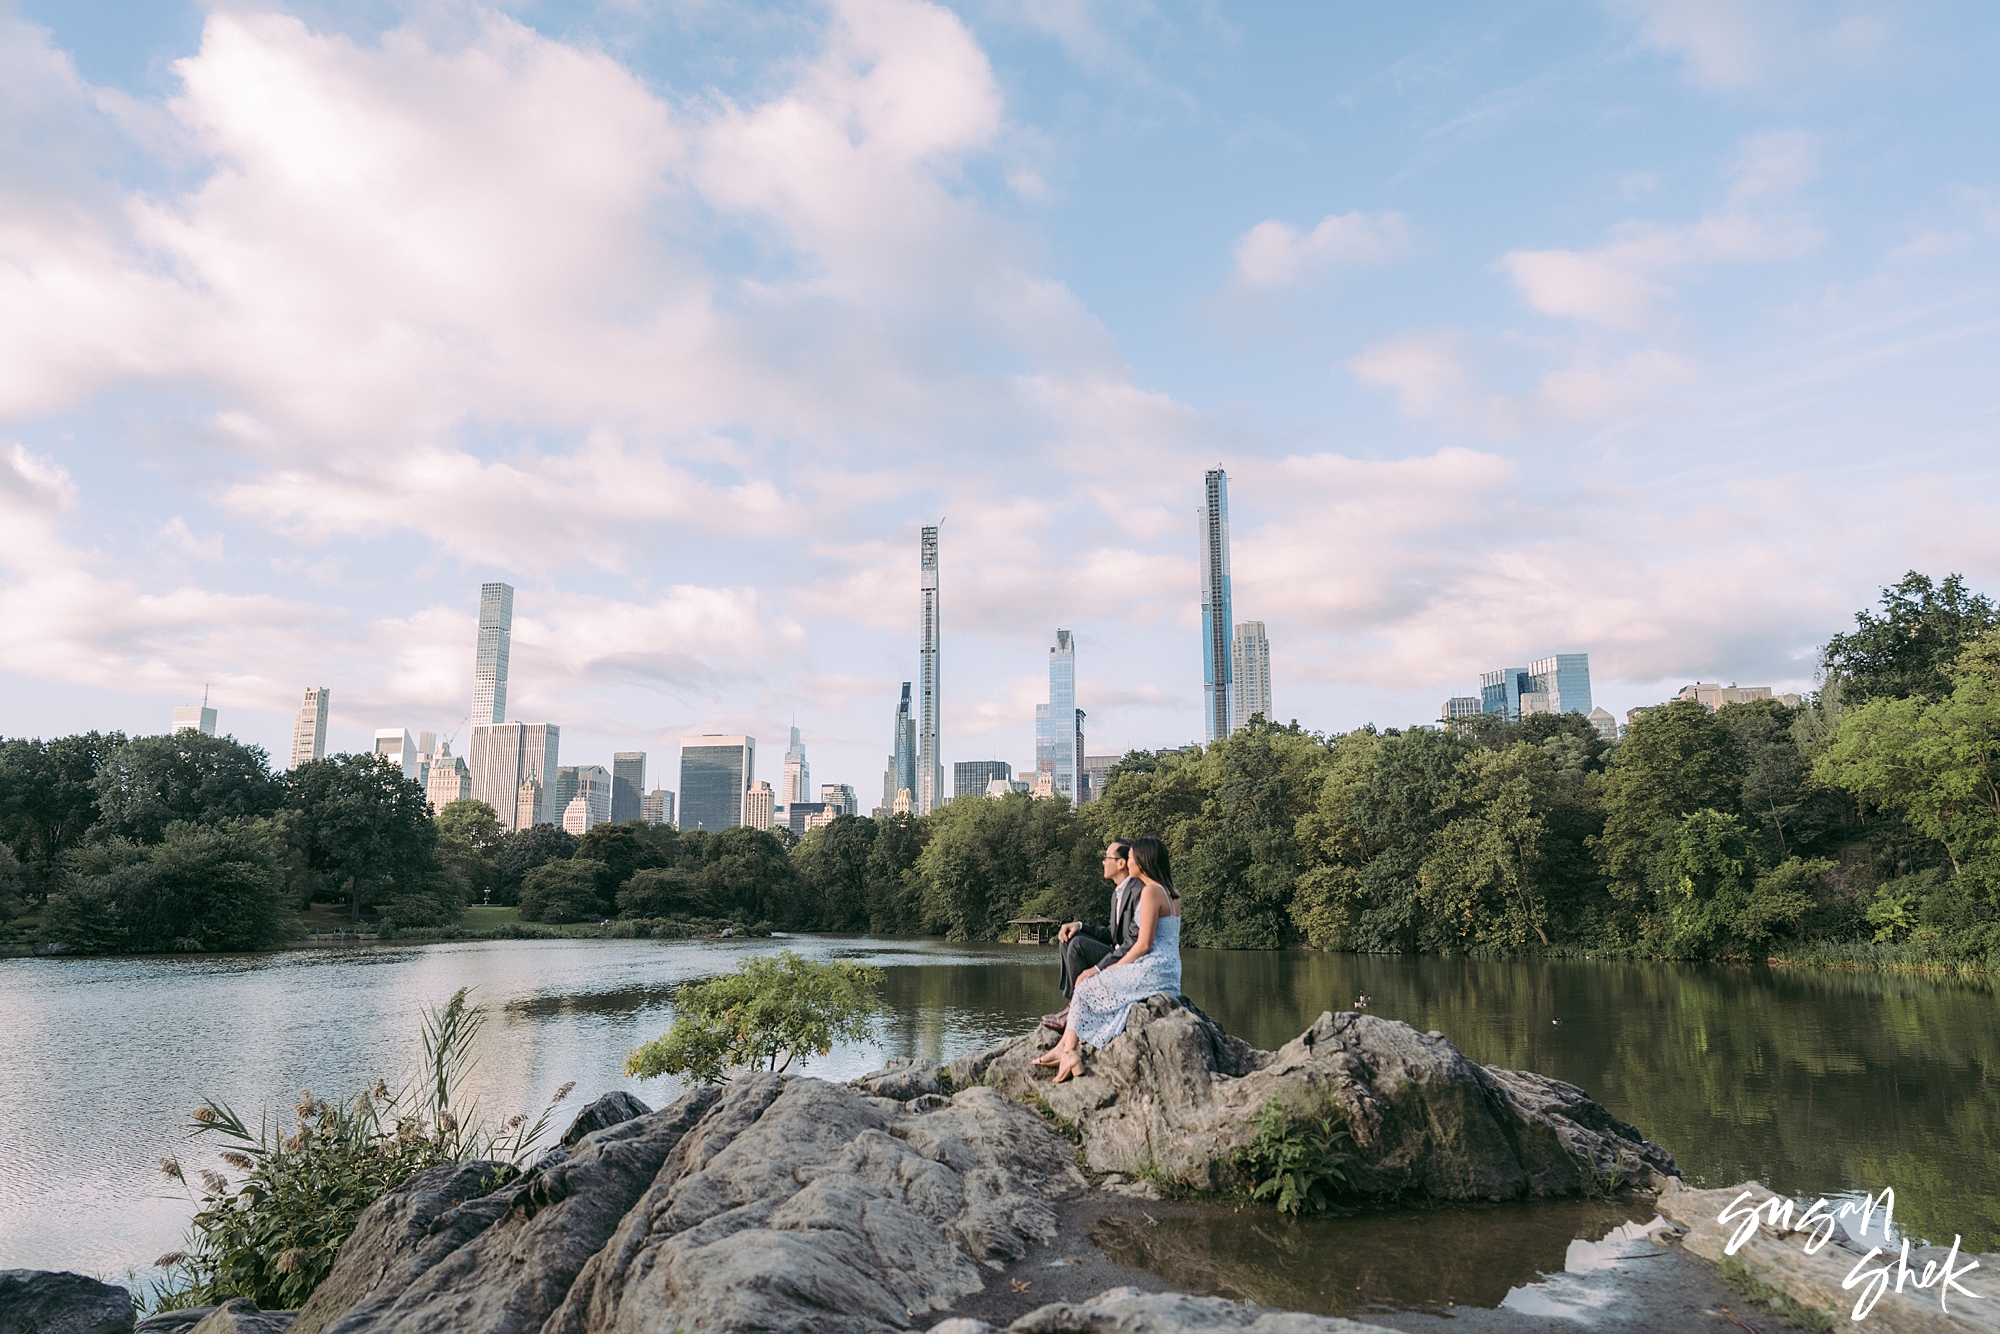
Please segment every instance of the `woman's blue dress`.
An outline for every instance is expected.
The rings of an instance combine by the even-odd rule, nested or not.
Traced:
[[[1080,1039],[1101,1048],[1124,1030],[1131,1006],[1162,992],[1178,996],[1181,982],[1180,932],[1181,918],[1163,916],[1156,921],[1153,941],[1147,954],[1076,983],[1069,1010]]]

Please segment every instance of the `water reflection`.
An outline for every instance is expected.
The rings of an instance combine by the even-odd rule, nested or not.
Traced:
[[[858,958],[884,967],[890,1012],[873,1042],[840,1049],[808,1072],[850,1078],[893,1054],[942,1060],[1017,1032],[1059,1003],[1053,950],[850,937],[732,941],[497,941],[178,959],[0,961],[0,1266],[72,1267],[113,1275],[173,1247],[191,1210],[155,1171],[157,1157],[180,1149],[179,1128],[196,1099],[215,1095],[248,1112],[307,1087],[331,1095],[407,1070],[417,1057],[420,1010],[466,985],[490,1008],[471,1091],[494,1112],[533,1111],[571,1079],[583,1095],[626,1086],[656,1105],[678,1094],[670,1080],[635,1085],[619,1075],[625,1051],[667,1028],[675,985],[730,969],[743,954],[792,947],[814,958]],[[1266,1048],[1288,1041],[1322,1012],[1371,993],[1374,1013],[1441,1030],[1477,1061],[1542,1071],[1581,1086],[1671,1150],[1691,1180],[1710,1187],[1756,1176],[1798,1195],[1895,1187],[1899,1220],[1917,1237],[1963,1236],[1968,1251],[2000,1247],[2000,1121],[1989,1076],[2000,1069],[2000,1035],[1991,988],[1896,977],[1570,961],[1549,963],[1193,951],[1184,962],[1188,995],[1231,1030]]]
[[[1579,1237],[1601,1237],[1627,1222],[1650,1220],[1653,1212],[1616,1203],[1566,1201],[1549,1203],[1458,1206],[1431,1210],[1365,1211],[1345,1216],[1290,1219],[1263,1209],[1188,1219],[1107,1219],[1094,1229],[1090,1240],[1115,1261],[1161,1275],[1186,1290],[1285,1309],[1348,1317],[1372,1308],[1417,1309],[1452,1306],[1499,1307],[1511,1290],[1563,1269],[1572,1244]]]

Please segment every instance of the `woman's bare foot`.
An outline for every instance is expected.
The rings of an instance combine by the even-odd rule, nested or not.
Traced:
[[[1079,1076],[1084,1073],[1082,1060],[1079,1052],[1073,1050],[1064,1053],[1051,1083],[1060,1083]]]
[[[1064,1050],[1058,1045],[1042,1055],[1032,1060],[1031,1064],[1037,1066],[1055,1066],[1059,1064]]]

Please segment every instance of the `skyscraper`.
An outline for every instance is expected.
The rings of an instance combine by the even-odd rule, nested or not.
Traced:
[[[553,804],[559,766],[559,727],[552,724],[474,724],[469,749],[472,797],[491,806],[501,823],[512,830],[559,820],[564,812]],[[524,802],[521,790],[532,781],[535,789],[532,799]]]
[[[642,820],[651,825],[671,825],[675,823],[675,793],[657,788],[645,794],[642,805]]]
[[[813,801],[810,783],[810,769],[798,728],[792,725],[782,776],[782,787],[776,796],[780,804]]]
[[[216,734],[217,722],[217,711],[207,705],[205,696],[202,706],[176,706],[173,711],[172,733],[193,730],[212,736]]]
[[[770,829],[774,826],[775,793],[765,780],[757,780],[750,785],[744,797],[744,810],[742,823],[756,829]]]
[[[434,814],[452,802],[470,797],[471,793],[470,773],[463,759],[452,755],[448,740],[431,761],[426,783],[427,800]]]
[[[506,716],[508,671],[514,591],[511,585],[499,582],[482,583],[475,667],[475,684],[471,720],[474,725],[503,723]]]
[[[824,808],[834,810],[838,813],[854,816],[859,814],[858,805],[858,797],[851,785],[845,784],[822,784],[820,791],[820,802]]]
[[[1249,621],[1236,625],[1232,654],[1232,674],[1234,678],[1233,714],[1235,726],[1240,728],[1258,714],[1272,722],[1270,671],[1270,651],[1263,621]]]
[[[1544,697],[1535,711],[1589,715],[1592,707],[1588,654],[1558,654],[1533,662],[1528,669],[1528,690]],[[1524,700],[1523,711],[1530,711]]]
[[[600,765],[582,765],[566,771],[571,774],[574,793],[568,802],[561,806],[561,822],[565,831],[580,836],[591,828],[609,821],[613,796],[613,778],[611,772]]]
[[[715,831],[743,824],[745,794],[754,780],[755,738],[739,735],[707,734],[681,738],[680,829]]]
[[[903,682],[899,705],[893,723],[892,752],[887,759],[882,800],[883,807],[893,807],[899,792],[908,791],[914,802],[916,787],[917,740],[916,725],[912,712],[911,682]]]
[[[935,525],[922,528],[920,543],[920,583],[922,599],[920,667],[920,711],[918,719],[917,788],[915,792],[915,814],[927,814],[943,803],[943,769],[939,745],[940,722],[939,529]]]
[[[1232,673],[1230,635],[1232,619],[1226,473],[1218,468],[1205,473],[1205,498],[1198,512],[1201,570],[1205,740],[1211,743],[1227,737],[1231,730],[1231,695]]]
[[[326,732],[330,700],[330,688],[322,686],[305,688],[302,707],[295,720],[290,767],[296,769],[306,763],[324,758]]]
[[[420,782],[417,745],[406,728],[377,729],[375,735],[373,753],[378,757],[388,759],[399,767],[404,778]]]
[[[612,768],[613,781],[610,818],[613,823],[624,823],[642,818],[645,783],[646,752],[616,752],[613,757],[614,762]]]
[[[1480,677],[1482,709],[1484,713],[1498,713],[1511,720],[1520,718],[1520,695],[1529,689],[1527,668],[1509,667],[1483,673]]]
[[[1007,781],[1012,779],[1012,766],[1008,762],[996,760],[958,761],[954,765],[954,799],[984,796],[993,780]]]
[[[1080,805],[1082,799],[1077,777],[1080,761],[1075,742],[1077,711],[1075,701],[1075,648],[1072,632],[1058,628],[1049,659],[1049,703],[1037,707],[1036,764],[1037,774],[1050,774],[1053,792],[1068,797],[1073,805]]]

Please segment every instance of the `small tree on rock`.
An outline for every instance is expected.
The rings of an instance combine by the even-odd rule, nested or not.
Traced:
[[[883,977],[882,969],[851,962],[816,963],[788,950],[776,956],[746,959],[736,974],[680,986],[673,997],[677,1017],[667,1034],[630,1052],[624,1072],[644,1080],[664,1074],[683,1075],[699,1083],[718,1083],[730,1068],[785,1070],[793,1060],[828,1054],[836,1041],[856,1041],[870,1036],[873,1017],[883,1008],[875,992]]]

